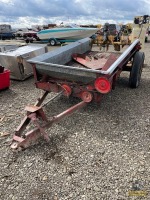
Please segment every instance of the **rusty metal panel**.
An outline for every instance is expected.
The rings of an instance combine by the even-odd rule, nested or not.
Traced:
[[[87,54],[73,54],[73,58],[75,61],[88,68],[98,70],[96,69],[102,70],[100,69],[104,70],[108,69],[113,63],[114,62],[115,62],[120,55],[120,54],[115,53],[111,53],[105,52],[104,53],[93,51],[92,53],[92,51]]]

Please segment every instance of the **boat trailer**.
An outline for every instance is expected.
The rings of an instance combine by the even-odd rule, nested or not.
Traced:
[[[34,105],[28,106],[25,107],[26,115],[16,130],[12,140],[11,149],[26,148],[35,142],[39,137],[44,137],[46,141],[49,141],[49,137],[45,130],[51,127],[55,123],[59,122],[63,118],[73,113],[77,110],[85,106],[91,102],[100,102],[103,96],[115,88],[116,82],[122,71],[130,71],[129,82],[130,88],[135,88],[139,86],[144,59],[144,53],[139,51],[141,47],[139,39],[137,39],[130,45],[125,50],[122,54],[117,52],[100,52],[92,51],[92,43],[90,38],[86,38],[76,42],[39,56],[27,61],[32,64],[36,88],[42,89],[44,92]],[[60,96],[63,95],[67,98],[71,96],[79,98],[80,102],[71,107],[59,114],[48,119],[43,109],[49,102]],[[55,96],[45,103],[43,102],[50,92],[57,94]],[[31,124],[35,125],[33,129],[28,131],[27,127]]]

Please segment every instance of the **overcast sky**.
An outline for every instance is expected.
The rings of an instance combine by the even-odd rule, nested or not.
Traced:
[[[53,23],[59,24],[62,22],[74,23],[79,24],[102,24],[106,22],[115,23],[125,23],[133,21],[134,16],[139,15],[150,14],[150,0],[0,0],[0,24],[8,23],[12,25],[12,28],[21,27],[30,27],[35,24],[39,24],[40,25],[44,24]]]

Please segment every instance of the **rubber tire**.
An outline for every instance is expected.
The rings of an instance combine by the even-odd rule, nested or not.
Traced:
[[[36,37],[36,41],[40,41],[40,38],[38,37]]]
[[[142,70],[144,62],[144,60],[145,56],[143,52],[139,52],[139,51],[135,53],[133,60],[132,68],[130,73],[129,82],[129,86],[132,88],[137,88],[139,86],[141,78]]]
[[[55,39],[51,39],[49,40],[50,46],[55,46],[56,44],[56,40]]]
[[[149,42],[148,41],[148,38],[146,36],[145,38],[145,43]]]

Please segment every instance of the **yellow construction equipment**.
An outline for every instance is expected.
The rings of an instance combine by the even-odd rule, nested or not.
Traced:
[[[127,27],[130,31],[125,34],[123,29],[119,29],[121,30],[115,34],[117,35],[114,35],[110,34],[109,29],[109,24],[107,23],[102,27],[93,42],[95,44],[100,45],[100,49],[104,48],[107,52],[109,45],[113,45],[115,50],[118,51],[120,51],[121,47],[122,47],[127,44],[131,44],[134,40],[139,39],[141,44],[142,44],[142,48],[144,48],[145,38],[147,30],[149,26],[150,16],[146,15],[142,16],[136,16],[134,19],[134,20],[133,24],[129,23],[126,25]]]
[[[136,16],[134,19],[133,27],[131,35],[131,41],[132,43],[135,39],[139,39],[142,45],[142,48],[144,48],[145,38],[147,30],[149,26],[150,18],[150,16],[146,15],[142,16]]]

